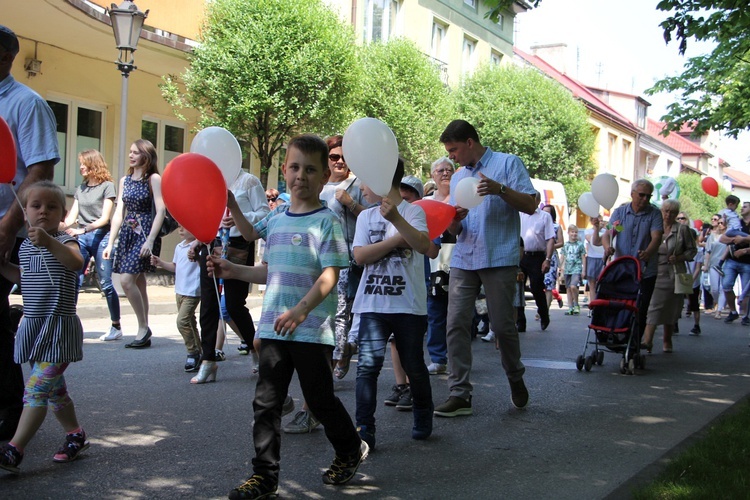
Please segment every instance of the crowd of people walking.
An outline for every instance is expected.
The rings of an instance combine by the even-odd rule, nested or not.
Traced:
[[[562,279],[567,289],[567,315],[580,315],[579,288],[587,278],[592,301],[595,297],[595,278],[611,256],[631,255],[640,261],[642,272],[638,326],[644,347],[650,352],[658,325],[663,325],[663,352],[673,352],[672,335],[686,298],[675,287],[676,276],[690,273],[693,286],[688,309],[695,321],[692,334],[701,334],[698,299],[707,273],[717,318],[726,303],[729,323],[739,318],[733,284],[739,274],[750,287],[750,203],[743,204],[741,214],[734,212],[740,199],[727,199],[727,207],[700,236],[691,230],[677,200],[664,199],[660,209],[650,203],[655,186],[643,178],[632,185],[631,201],[613,210],[608,230],[597,216],[581,242],[577,226],[568,225],[567,242],[552,206],[543,206],[521,158],[484,147],[474,126],[461,119],[448,124],[439,139],[448,154],[431,164],[431,200],[455,206],[455,216],[442,234],[430,240],[426,213],[416,202],[426,193],[421,179],[404,175],[405,163],[399,158],[388,193],[376,193],[352,173],[344,157],[340,134],[326,139],[304,133],[289,140],[282,169],[287,193],[264,189],[259,179],[243,170],[229,187],[227,208],[213,241],[202,245],[183,227],[172,261],[161,259],[161,232],[166,213],[155,146],[142,138],[131,144],[127,172],[116,187],[102,154],[92,149],[79,154],[82,181],[68,211],[63,191],[51,181],[54,164],[59,161],[54,116],[44,100],[9,75],[19,45],[13,32],[0,25],[0,96],[0,114],[9,124],[19,146],[16,194],[6,185],[0,193],[0,286],[3,295],[0,355],[0,439],[8,441],[0,450],[0,468],[18,474],[25,448],[51,408],[65,432],[65,442],[52,458],[59,463],[75,460],[90,444],[79,421],[63,375],[68,365],[83,358],[83,328],[76,314],[76,298],[91,257],[108,307],[112,327],[99,340],[115,344],[129,328],[135,337],[123,346],[132,350],[147,349],[156,340],[150,326],[147,275],[158,267],[175,274],[178,329],[187,347],[186,372],[196,372],[191,384],[216,382],[227,320],[241,340],[240,352],[258,358],[253,433],[255,450],[251,477],[229,493],[229,498],[259,498],[276,494],[281,470],[281,432],[306,433],[321,425],[336,454],[322,476],[323,483],[337,485],[351,481],[365,457],[376,449],[378,382],[389,340],[397,382],[386,402],[413,413],[410,436],[419,441],[431,437],[434,417],[451,418],[473,414],[473,396],[487,396],[472,385],[472,349],[477,299],[484,300],[489,334],[483,339],[495,342],[514,408],[525,409],[531,397],[524,381],[520,334],[527,330],[523,284],[529,280],[542,332],[550,329],[550,308]],[[346,377],[356,354],[356,408],[353,419],[334,392],[334,380]],[[470,210],[456,205],[455,186],[467,177],[477,178],[482,203]],[[296,370],[306,402],[288,425],[281,427],[282,416],[293,409],[288,387]],[[22,285],[24,317],[18,329],[10,319],[8,295],[14,283]],[[250,282],[265,285],[262,314],[255,322],[246,305]],[[122,326],[119,299],[111,280],[116,272],[138,324]],[[433,375],[447,375],[445,401],[435,406]],[[261,265],[254,265],[256,240],[265,243]],[[19,364],[29,362],[32,372],[24,387]],[[750,322],[745,304],[743,322]]]

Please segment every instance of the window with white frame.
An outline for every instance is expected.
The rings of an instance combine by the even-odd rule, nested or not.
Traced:
[[[365,16],[363,30],[363,41],[368,42],[382,41],[387,42],[396,32],[397,22],[400,9],[400,0],[367,0],[365,8]]]
[[[637,120],[637,124],[639,128],[644,129],[646,128],[646,121],[647,109],[645,105],[641,103],[636,103]]]
[[[470,7],[476,9],[477,7],[477,0],[464,0],[464,4],[465,4]]]
[[[632,159],[631,161],[632,144],[630,141],[623,139],[622,142],[622,177],[626,178],[630,178],[632,175]]]
[[[148,140],[156,147],[160,172],[162,172],[168,163],[177,156],[185,152],[185,143],[186,129],[183,123],[149,117],[144,117],[142,121],[141,137]]]
[[[471,75],[475,68],[475,56],[477,40],[473,39],[465,36],[463,41],[462,56],[462,70],[464,74]]]
[[[437,20],[433,21],[431,45],[431,56],[436,59],[442,62],[447,62],[447,26]]]
[[[105,113],[106,107],[71,99],[63,99],[53,98],[47,101],[55,116],[57,123],[57,135],[59,151],[61,160],[55,167],[53,181],[63,187],[67,194],[72,194],[82,181],[82,177],[79,170],[78,155],[81,151],[88,149],[95,149],[104,153],[102,139],[104,135]]]
[[[491,52],[490,61],[492,65],[500,66],[503,56],[503,54],[493,49]]]

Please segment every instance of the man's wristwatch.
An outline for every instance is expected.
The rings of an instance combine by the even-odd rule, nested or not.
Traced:
[[[503,184],[499,184],[500,186],[500,193],[498,194],[502,195],[506,194],[506,186]]]

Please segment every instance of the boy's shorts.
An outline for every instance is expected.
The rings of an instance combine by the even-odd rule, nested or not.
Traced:
[[[577,287],[580,285],[581,279],[581,275],[580,273],[577,273],[573,274],[565,274],[565,282],[566,288],[569,287]]]

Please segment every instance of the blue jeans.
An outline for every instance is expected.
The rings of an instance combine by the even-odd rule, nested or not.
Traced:
[[[742,287],[742,291],[750,282],[750,264],[742,263],[730,258],[725,263],[723,267],[724,276],[722,279],[722,287],[725,293],[726,292],[732,291],[737,277],[739,275],[741,279]]]
[[[428,323],[427,344],[427,349],[432,362],[445,365],[447,362],[447,349],[446,334],[447,326],[448,294],[437,297],[428,295],[427,300]]]
[[[102,254],[108,243],[110,234],[108,225],[88,233],[85,233],[78,236],[78,241],[81,255],[83,256],[84,263],[83,267],[79,273],[79,285],[82,283],[83,275],[88,265],[89,259],[93,256],[95,260],[96,270],[100,286],[102,291],[105,295],[112,322],[119,322],[120,318],[120,305],[119,298],[111,280],[113,257],[109,259],[103,259]]]
[[[376,425],[374,416],[377,405],[377,380],[383,364],[388,337],[393,333],[402,366],[410,381],[414,409],[433,409],[433,404],[429,373],[424,361],[423,344],[427,320],[425,316],[400,313],[396,314],[362,313],[360,317],[359,340],[359,349],[357,365],[356,392],[356,425],[364,425],[374,430]]]

